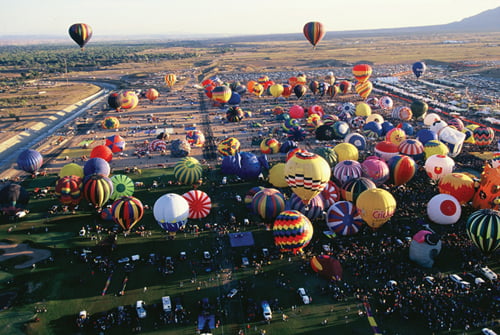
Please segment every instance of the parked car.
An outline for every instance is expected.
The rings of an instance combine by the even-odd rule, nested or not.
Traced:
[[[483,266],[478,269],[478,273],[482,276],[489,280],[494,281],[498,279],[498,275],[494,272],[488,267],[487,266]]]
[[[233,298],[238,292],[239,291],[235,288],[234,288],[232,289],[231,289],[229,293],[227,295],[228,298]]]
[[[167,312],[171,312],[172,308],[172,306],[170,296],[166,296],[162,297],[162,303],[164,312],[169,313]]]
[[[449,274],[449,279],[456,283],[459,283],[464,280],[459,276],[456,274],[451,274],[450,276]]]
[[[204,251],[203,254],[203,259],[205,260],[209,260],[211,259],[211,255],[209,251]]]
[[[304,288],[298,288],[297,292],[303,303],[307,305],[308,304],[310,304],[312,300]]]
[[[145,303],[143,300],[139,300],[137,301],[136,302],[136,309],[138,318],[145,318],[147,315],[145,308]]]
[[[272,312],[269,303],[266,301],[262,301],[261,303],[261,307],[263,311],[263,316],[266,321],[268,321],[272,320]]]

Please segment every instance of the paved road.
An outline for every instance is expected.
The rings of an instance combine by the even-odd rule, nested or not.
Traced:
[[[0,155],[0,178],[12,177],[16,175],[16,171],[11,170],[15,167],[19,152],[31,148],[43,140],[55,133],[59,129],[69,123],[104,99],[109,91],[116,89],[116,86],[108,83],[94,82],[91,83],[102,88],[98,93],[97,93],[71,106],[74,110],[67,113],[57,120],[47,124],[47,126],[33,133],[28,137],[22,139],[16,144],[10,148],[1,152]]]

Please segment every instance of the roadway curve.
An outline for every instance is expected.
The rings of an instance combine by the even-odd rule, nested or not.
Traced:
[[[100,87],[100,91],[66,108],[69,111],[55,120],[49,123],[44,127],[30,134],[24,138],[20,137],[18,142],[0,153],[0,178],[11,178],[18,175],[19,170],[12,171],[15,167],[17,163],[17,157],[21,151],[31,148],[53,134],[62,127],[73,121],[83,113],[94,106],[105,98],[108,92],[117,88],[117,85],[101,82],[90,82],[93,84]]]

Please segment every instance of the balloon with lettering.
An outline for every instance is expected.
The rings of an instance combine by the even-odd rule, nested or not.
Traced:
[[[355,206],[361,210],[361,217],[371,228],[376,229],[380,227],[389,220],[394,215],[396,208],[396,201],[393,195],[384,189],[377,188],[373,189],[369,189],[361,193],[358,197]]]

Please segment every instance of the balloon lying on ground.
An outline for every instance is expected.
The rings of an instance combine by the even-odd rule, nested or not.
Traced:
[[[442,243],[438,235],[430,231],[425,230],[421,230],[414,235],[411,242],[410,241],[409,256],[410,260],[425,268],[430,268],[433,266],[435,259],[439,254],[442,247]]]
[[[342,280],[342,268],[340,263],[337,259],[332,256],[328,255],[320,255],[316,256],[313,256],[310,261],[311,268],[321,276],[329,280]]]
[[[455,224],[460,218],[462,211],[461,205],[458,201],[453,195],[445,194],[437,194],[431,198],[427,204],[427,214],[430,220],[435,223],[445,225],[451,224]]]
[[[14,216],[18,212],[25,208],[29,201],[29,194],[24,187],[18,184],[12,183],[4,184],[0,189],[0,210],[4,213],[10,216]]]
[[[473,197],[472,202],[473,207],[477,209],[493,209],[498,210],[500,206],[500,169],[496,168],[492,168],[490,164],[485,164],[483,172],[481,174],[480,183],[478,188]]]

